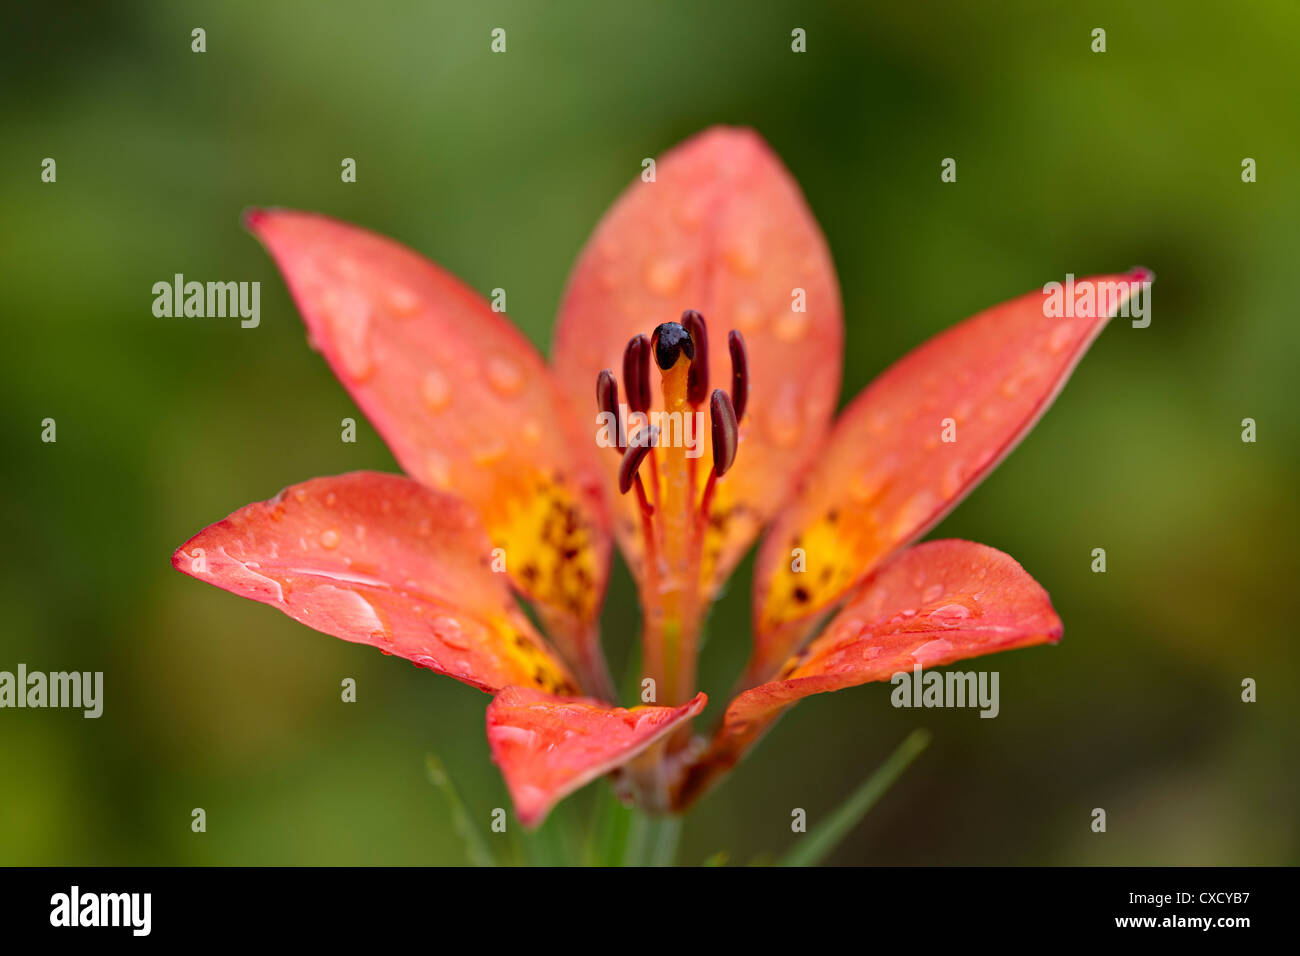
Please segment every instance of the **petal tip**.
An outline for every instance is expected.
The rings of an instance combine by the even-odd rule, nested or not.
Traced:
[[[256,235],[259,234],[259,228],[269,216],[269,210],[259,207],[248,207],[241,214],[241,223],[246,230]]]

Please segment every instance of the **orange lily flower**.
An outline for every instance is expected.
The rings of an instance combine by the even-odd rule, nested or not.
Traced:
[[[481,297],[432,263],[394,241],[318,215],[279,210],[251,212],[246,221],[279,265],[316,346],[411,477],[361,472],[307,481],[209,526],[176,551],[172,563],[186,574],[271,606],[324,633],[373,646],[493,694],[487,713],[488,740],[523,823],[536,826],[559,799],[598,776],[616,772],[626,796],[651,812],[681,812],[742,756],[785,709],[804,696],[883,679],[896,672],[1059,639],[1062,626],[1044,590],[1011,557],[973,542],[937,541],[909,547],[971,490],[1034,424],[1121,301],[1151,278],[1144,270],[1092,279],[1118,291],[1096,317],[1045,318],[1045,292],[1034,292],[978,314],[912,351],[858,396],[833,423],[844,343],[839,290],[827,245],[796,184],[766,144],[752,131],[715,127],[663,156],[653,181],[634,183],[603,219],[575,266],[561,309],[550,365]],[[711,740],[693,739],[689,727],[706,702],[694,685],[699,633],[714,595],[764,527],[755,573],[753,652],[740,689]],[[636,578],[644,615],[642,671],[651,704],[616,707],[597,628],[613,537]],[[597,447],[600,422],[633,420],[615,451]],[[532,602],[549,640],[522,614],[514,595]],[[725,350],[709,328],[728,330]]]

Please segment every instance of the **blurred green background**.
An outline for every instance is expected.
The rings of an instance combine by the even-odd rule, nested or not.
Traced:
[[[1067,627],[1063,643],[988,660],[1001,673],[1002,712],[893,710],[884,683],[811,699],[790,713],[744,765],[687,820],[679,860],[694,863],[724,848],[737,863],[789,846],[791,808],[824,816],[917,725],[932,729],[936,741],[835,855],[834,863],[1292,864],[1300,860],[1296,755],[1296,295],[1300,183],[1296,4],[1072,3],[779,4],[240,2],[7,5],[1,41],[0,157],[3,471],[0,669],[104,670],[105,716],[87,721],[74,711],[0,710],[0,862],[10,864],[456,863],[464,858],[441,797],[424,776],[424,753],[439,754],[476,815],[509,804],[483,738],[484,694],[307,628],[172,571],[170,552],[200,527],[306,477],[396,465],[367,424],[353,445],[339,442],[339,420],[357,411],[313,351],[270,259],[238,223],[246,205],[282,205],[330,213],[408,242],[482,290],[507,287],[511,317],[544,349],[567,271],[598,215],[651,157],[707,124],[754,125],[786,160],[826,232],[841,275],[846,315],[845,401],[901,353],[958,319],[1053,279],[1146,265],[1158,274],[1150,329],[1113,322],[1026,443],[936,531],[1006,549],[1047,587]],[[194,278],[262,281],[262,323],[153,317],[151,285],[178,272]],[[714,613],[703,666],[704,689],[722,694],[747,649],[749,560]],[[606,609],[606,646],[619,668],[639,627],[632,586],[620,565]],[[508,30],[508,54],[489,53],[489,31]],[[958,159],[958,183],[940,184],[940,160]],[[1092,548],[1108,549],[1108,574],[1089,572]],[[359,702],[340,703],[339,681],[357,678]],[[340,183],[342,157],[357,158],[358,183]],[[1091,808],[1107,808],[1109,832],[1090,832]],[[208,833],[190,832],[190,808],[207,809]],[[579,821],[594,795],[589,787],[565,811]],[[1242,678],[1258,680],[1259,702],[1240,702]],[[1258,420],[1258,444],[1240,441],[1242,418]],[[1242,158],[1258,160],[1258,183],[1241,183]],[[191,28],[207,29],[207,53],[191,53]],[[57,419],[57,444],[39,441],[44,417]],[[1092,28],[1107,29],[1107,53],[1090,52]],[[39,181],[45,156],[57,159],[57,184]],[[790,52],[792,28],[807,30],[807,53]]]

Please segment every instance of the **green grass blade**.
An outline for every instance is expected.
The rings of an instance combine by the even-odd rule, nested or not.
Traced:
[[[868,811],[888,790],[910,764],[929,744],[932,735],[927,730],[919,729],[912,732],[880,767],[846,800],[831,815],[800,838],[798,842],[778,863],[783,866],[811,866],[822,862],[858,824]]]
[[[451,812],[453,827],[464,843],[467,857],[470,863],[476,866],[497,866],[498,862],[487,845],[481,833],[471,820],[465,806],[440,760],[432,754],[426,754],[426,771],[430,782],[442,792]]]
[[[603,781],[599,786],[587,848],[587,863],[594,866],[616,866],[622,861],[627,840],[631,815],[631,811],[617,799],[613,786]]]

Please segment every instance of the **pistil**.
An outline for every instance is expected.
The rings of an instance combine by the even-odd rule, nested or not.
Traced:
[[[702,578],[702,559],[709,512],[717,483],[735,461],[739,442],[738,413],[748,394],[748,372],[743,341],[735,331],[727,338],[732,360],[732,396],[720,389],[708,390],[707,326],[699,312],[687,311],[680,322],[661,323],[650,338],[639,334],[627,344],[623,368],[629,411],[650,416],[623,451],[619,471],[619,491],[625,494],[635,490],[641,514],[645,568],[638,583],[644,612],[642,673],[653,681],[654,698],[643,697],[643,703],[678,705],[694,694],[697,655],[707,584]],[[655,807],[666,800],[674,752],[689,742],[685,733],[654,747],[628,767],[628,775],[641,795],[642,806]],[[693,456],[686,437],[707,406],[714,459],[706,477],[701,475],[699,455]],[[617,401],[618,390],[611,373],[605,369],[597,382],[598,405],[604,410]],[[652,409],[650,357],[659,370],[660,402]],[[701,428],[694,428],[695,442],[702,440]]]

